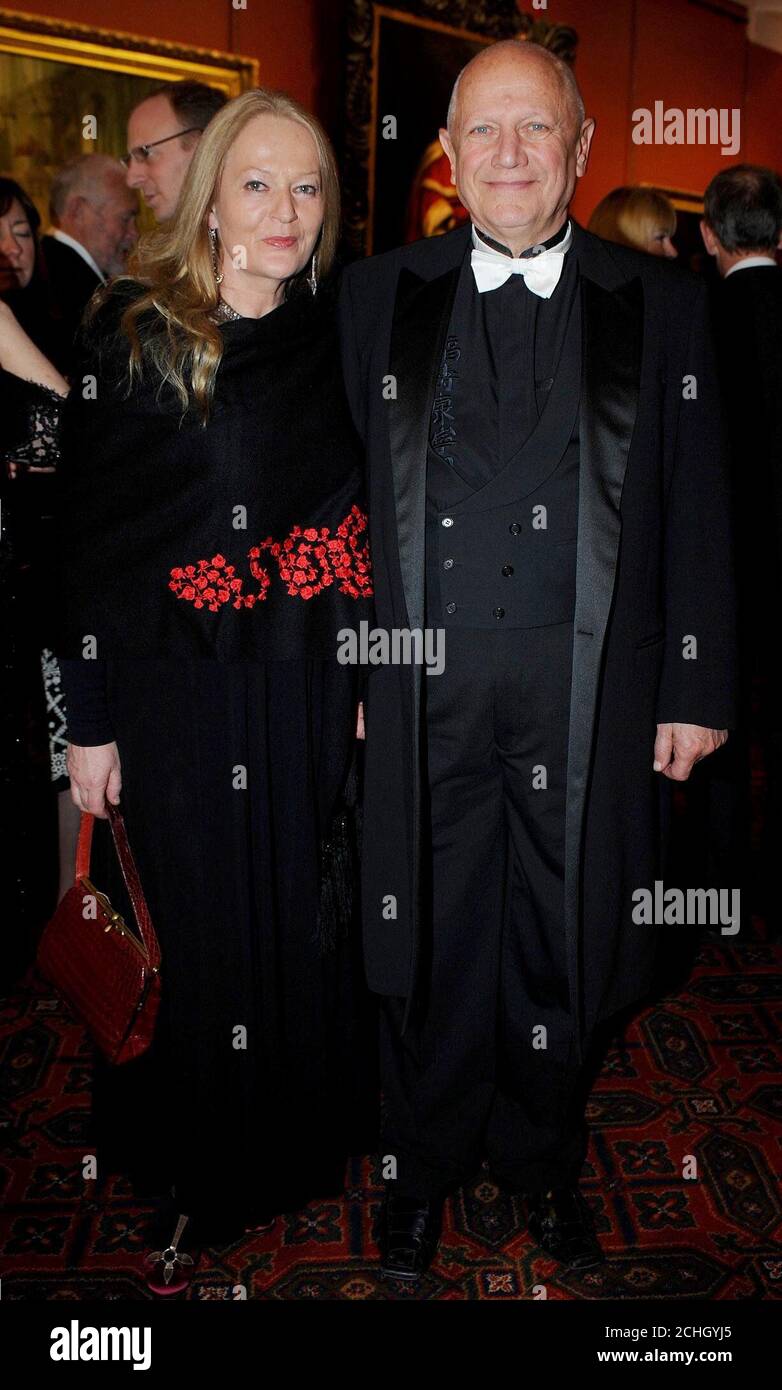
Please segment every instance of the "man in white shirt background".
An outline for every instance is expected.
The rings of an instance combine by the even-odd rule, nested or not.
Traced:
[[[780,240],[779,220],[782,189],[779,177],[773,170],[747,164],[740,164],[723,171],[711,181],[704,196],[704,216],[700,223],[702,236],[708,253],[715,258],[720,277],[727,278],[737,271],[777,265],[776,253]]]
[[[728,743],[709,759],[689,791],[707,798],[708,881],[742,888],[742,933],[753,936],[752,913],[762,915],[768,935],[779,936],[780,913],[774,878],[782,836],[782,682],[778,643],[779,610],[782,599],[782,270],[776,257],[782,238],[782,183],[776,171],[742,163],[720,172],[706,188],[701,232],[707,251],[714,257],[720,278],[715,282],[712,305],[723,401],[731,443],[740,643],[740,723]],[[751,747],[758,770],[756,803],[753,811]],[[756,843],[752,844],[752,814],[760,825]]]
[[[84,310],[95,289],[109,278],[124,271],[130,250],[137,239],[137,194],[126,185],[124,168],[119,161],[103,154],[88,154],[71,159],[53,178],[50,193],[50,217],[53,225],[41,244],[53,302],[61,322],[63,338],[68,345],[72,344]],[[67,373],[68,362],[62,366]]]

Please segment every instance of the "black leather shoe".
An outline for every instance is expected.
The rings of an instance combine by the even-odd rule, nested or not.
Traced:
[[[428,1269],[436,1251],[441,1231],[443,1201],[399,1195],[388,1192],[385,1198],[380,1224],[379,1237],[382,1273],[398,1279],[415,1280]]]
[[[540,1248],[567,1268],[577,1270],[587,1270],[605,1261],[605,1255],[598,1241],[591,1209],[577,1187],[561,1187],[526,1194],[527,1228]]]

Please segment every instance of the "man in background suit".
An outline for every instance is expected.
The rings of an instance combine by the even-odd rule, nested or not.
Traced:
[[[781,926],[775,879],[782,836],[782,684],[778,649],[779,615],[782,598],[782,271],[775,256],[782,237],[782,182],[773,170],[741,163],[716,175],[706,190],[701,231],[707,251],[715,258],[719,276],[712,302],[723,401],[730,435],[735,523],[740,655],[740,721],[735,736],[704,770],[703,791],[708,803],[709,872],[721,874],[723,882],[743,889],[744,923],[749,924],[751,907],[765,915],[774,936]],[[759,860],[753,865],[750,854],[751,822],[751,744],[761,747],[767,788]]]
[[[53,178],[50,193],[50,213],[52,228],[42,239],[41,246],[54,306],[60,321],[65,360],[56,364],[68,376],[73,344],[85,308],[94,291],[110,277],[123,272],[130,251],[137,238],[137,196],[126,187],[124,171],[120,162],[102,154],[88,154],[71,159]]]

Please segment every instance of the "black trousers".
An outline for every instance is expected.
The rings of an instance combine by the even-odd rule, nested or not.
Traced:
[[[398,1193],[441,1196],[472,1177],[486,1155],[494,1175],[523,1190],[575,1182],[586,1152],[587,1069],[575,1061],[564,943],[564,819],[573,627],[571,623],[509,633],[447,629],[444,673],[423,676],[430,813],[430,933],[423,972],[429,987],[402,1037],[403,1000],[385,999],[381,1021],[384,1172]]]

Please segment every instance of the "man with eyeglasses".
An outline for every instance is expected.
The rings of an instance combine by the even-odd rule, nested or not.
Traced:
[[[226,102],[225,94],[207,85],[192,81],[181,81],[167,84],[155,90],[131,111],[128,123],[128,153],[121,159],[127,171],[126,181],[129,188],[139,189],[158,223],[165,222],[174,215],[187,171],[201,133]]]

